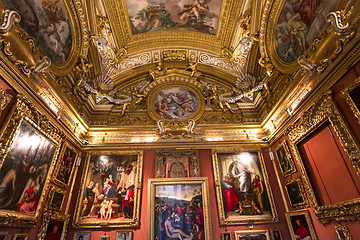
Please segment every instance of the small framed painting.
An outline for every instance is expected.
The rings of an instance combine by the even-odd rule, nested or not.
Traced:
[[[288,226],[290,235],[292,240],[296,240],[300,239],[300,237],[304,238],[305,237],[310,237],[311,240],[317,240],[315,233],[309,214],[307,210],[296,210],[298,211],[287,212],[286,211],[285,216]]]
[[[67,235],[68,223],[69,223],[70,215],[61,215],[56,212],[53,212],[45,211],[39,231],[37,236],[37,240],[41,240],[56,239],[65,240]]]
[[[15,234],[13,238],[13,240],[27,240],[28,238],[28,234]]]
[[[132,231],[118,231],[116,232],[116,236],[115,240],[132,240]]]
[[[0,240],[6,240],[7,238],[8,232],[6,231],[0,231]]]
[[[91,240],[90,236],[91,232],[76,232],[75,234],[74,232],[74,236],[73,240]]]
[[[298,177],[290,180],[285,183],[285,187],[287,191],[290,202],[291,205],[293,209],[297,209],[304,208],[309,206],[308,200],[306,196],[306,193],[302,184],[301,178],[300,176]]]
[[[335,230],[339,240],[351,240],[353,239],[347,227],[346,226],[338,225],[339,226],[335,226]]]
[[[265,240],[270,240],[270,239],[269,235],[268,230],[246,230],[242,231],[235,231],[235,240],[250,240],[254,239]]]
[[[282,238],[281,231],[278,229],[273,229],[269,230],[271,231],[271,236],[273,240],[282,240]]]
[[[295,172],[296,172],[295,164],[290,151],[286,140],[284,140],[275,150],[278,162],[280,166],[281,171],[284,177],[284,178],[288,176],[289,176]]]
[[[232,235],[232,233],[230,232],[222,232],[221,235],[221,240],[233,240]]]
[[[358,120],[360,123],[360,81],[360,77],[359,77],[343,91],[342,92],[344,98],[349,105],[355,116]]]
[[[47,210],[54,211],[58,213],[60,212],[63,204],[64,198],[66,194],[66,191],[61,189],[54,186],[52,186],[49,192],[45,207]]]
[[[102,236],[101,235],[100,240],[110,240],[110,236]]]

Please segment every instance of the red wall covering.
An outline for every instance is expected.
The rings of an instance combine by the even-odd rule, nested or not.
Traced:
[[[8,105],[1,113],[0,118],[0,126],[2,126],[8,114],[11,109],[11,108],[14,104],[16,100],[16,97],[17,93],[10,85],[6,83],[0,75],[0,88],[2,88],[5,92],[6,93],[13,96]]]

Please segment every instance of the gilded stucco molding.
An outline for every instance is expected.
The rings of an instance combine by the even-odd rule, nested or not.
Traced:
[[[2,111],[7,107],[10,100],[12,99],[12,95],[8,94],[1,88],[0,89],[0,115]]]

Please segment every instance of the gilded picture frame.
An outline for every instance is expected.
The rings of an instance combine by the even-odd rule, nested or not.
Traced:
[[[184,150],[180,151],[156,151],[156,161],[155,168],[156,178],[167,178],[190,177],[200,177],[199,155],[197,150]]]
[[[208,181],[206,177],[196,177],[192,178],[164,179],[162,178],[148,179],[148,231],[147,235],[149,240],[154,240],[161,232],[163,228],[168,237],[172,237],[179,236],[188,237],[191,235],[190,230],[195,228],[196,232],[192,234],[201,234],[205,239],[212,240],[211,229],[211,218],[209,205],[208,186]],[[182,228],[174,230],[171,234],[172,219],[180,219],[179,214],[184,214],[183,212],[177,211],[177,208],[181,209],[182,207],[186,208],[187,215],[182,217],[186,217],[187,222]],[[164,224],[164,228],[159,225],[162,221],[158,220],[159,218],[163,218]],[[174,207],[174,212],[171,208]]]
[[[309,207],[309,205],[305,190],[302,183],[300,175],[299,177],[291,179],[284,184],[291,206],[295,211],[295,209],[299,209]]]
[[[73,147],[69,142],[65,141],[60,151],[59,157],[57,163],[54,173],[52,177],[52,181],[56,183],[58,185],[64,188],[68,188],[69,187],[71,182],[70,181],[74,174],[76,166],[76,162],[80,151]]]
[[[17,234],[19,233],[15,234],[13,237],[13,240],[27,240],[28,238],[28,234]]]
[[[123,234],[125,234],[125,240],[133,240],[133,232],[131,231],[116,231],[116,235],[115,240],[123,240],[122,237]]]
[[[55,186],[52,186],[50,189],[45,206],[45,210],[46,208],[47,210],[59,213],[61,212],[65,197],[66,197],[66,190],[64,190]],[[62,194],[62,198],[61,196]]]
[[[215,182],[216,196],[220,221],[220,225],[234,225],[260,223],[273,223],[278,221],[278,217],[272,192],[263,157],[259,147],[250,148],[236,149],[232,151],[220,149],[221,150],[212,150],[212,157]],[[243,178],[235,172],[238,171],[237,165],[244,167],[242,169],[245,173]],[[247,164],[236,164],[243,161]]]
[[[81,232],[75,232],[74,235],[73,240],[91,240],[91,232],[89,231],[83,231]]]
[[[101,235],[100,240],[110,240],[110,236],[102,236]]]
[[[273,240],[281,240],[283,239],[281,234],[281,230],[277,229],[270,229],[271,237]]]
[[[289,231],[292,240],[296,240],[295,234],[298,228],[302,227],[300,226],[303,226],[310,235],[312,240],[317,240],[317,238],[311,220],[308,210],[304,209],[306,210],[300,210],[288,212],[285,213],[285,216]]]
[[[58,231],[60,234],[60,240],[65,240],[67,236],[68,226],[70,218],[70,215],[61,215],[55,212],[45,211],[42,220],[41,225],[38,231],[37,239],[40,240],[44,240],[48,234],[55,230],[48,228],[52,227],[53,229],[58,223]]]
[[[0,240],[7,240],[7,237],[9,232],[7,231],[0,231]]]
[[[334,129],[339,141],[350,160],[358,177],[360,177],[360,153],[359,148],[346,124],[340,114],[334,102],[329,94],[324,94],[324,96],[318,99],[308,110],[303,112],[299,117],[298,121],[289,126],[285,133],[289,136],[289,138],[302,179],[311,204],[318,219],[322,223],[326,223],[332,220],[356,220],[360,215],[360,198],[353,199],[332,204],[320,206],[317,200],[310,181],[300,155],[297,145],[304,139],[321,125],[327,121],[329,121]],[[345,206],[350,210],[346,211],[341,210]]]
[[[141,195],[141,189],[143,165],[143,152],[135,150],[124,151],[114,150],[100,151],[92,151],[88,152],[85,163],[80,186],[80,192],[77,201],[73,224],[75,227],[88,228],[121,227],[134,227],[139,226],[140,203]],[[84,192],[96,188],[98,191],[99,196],[87,196],[85,202]],[[108,210],[101,212],[102,207],[106,208],[105,204],[111,205],[111,211]],[[99,190],[104,185],[105,192]]]
[[[222,232],[221,235],[221,240],[233,240],[232,232]]]
[[[266,240],[271,240],[270,239],[270,238],[268,230],[242,230],[240,231],[236,231],[234,232],[235,236],[235,240],[242,240],[244,237],[258,237],[258,239],[263,239],[265,240],[264,237],[266,237]],[[245,238],[247,239],[249,238]]]
[[[285,178],[291,175],[297,171],[289,148],[287,142],[287,140],[285,140],[275,149],[277,159],[279,166],[284,178]]]
[[[343,96],[347,103],[350,107],[355,116],[358,120],[360,123],[360,112],[359,107],[360,109],[360,104],[357,102],[360,100],[356,100],[354,101],[353,97],[351,95],[354,90],[355,90],[359,91],[360,79],[360,77],[357,77],[354,82],[348,86],[345,90],[342,91]],[[356,93],[358,93],[357,91]]]
[[[205,103],[202,91],[201,92],[200,84],[195,81],[188,79],[188,76],[183,76],[179,73],[171,73],[155,82],[159,83],[148,86],[149,89],[145,89],[145,91],[149,91],[146,101],[149,116],[156,121],[162,120],[168,122],[186,122],[191,119],[195,121],[201,117],[205,110]],[[189,105],[193,104],[197,105],[195,109]],[[163,106],[162,101],[165,101],[166,108]],[[177,99],[174,100],[175,96]],[[167,109],[163,111],[162,109]],[[165,111],[166,113],[161,113]],[[163,116],[159,115],[163,114]]]
[[[8,210],[2,202],[3,208],[0,212],[0,224],[6,226],[33,227],[39,218],[45,203],[45,192],[47,191],[51,176],[53,173],[60,147],[61,142],[65,135],[44,115],[31,103],[29,99],[20,94],[18,98],[7,118],[0,133],[3,145],[3,154],[0,160],[0,174],[10,174],[12,170],[18,167],[25,166],[22,170],[22,182],[17,182],[17,190],[7,194],[7,206],[12,208]],[[32,197],[34,192],[40,192],[40,198]],[[5,187],[5,194],[11,187],[10,185]],[[18,179],[16,173],[13,177],[15,183]],[[22,198],[29,198],[28,201],[22,201]],[[15,205],[16,211],[12,210]],[[21,158],[25,158],[20,162]]]
[[[336,228],[335,229],[338,239],[341,240],[352,240],[353,238],[350,233],[347,227],[346,226],[338,225],[334,227]]]

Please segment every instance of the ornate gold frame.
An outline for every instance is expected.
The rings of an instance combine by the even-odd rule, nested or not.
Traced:
[[[310,216],[307,209],[303,210],[300,210],[288,212],[285,212],[285,216],[289,231],[290,235],[292,240],[296,240],[294,234],[294,233],[296,230],[292,228],[292,225],[290,217],[292,216],[303,215],[304,215],[308,226],[311,237],[312,240],[317,240],[317,239],[314,228],[313,227]]]
[[[190,119],[195,121],[199,119],[203,114],[205,110],[205,102],[203,94],[201,90],[201,84],[195,80],[191,80],[185,77],[180,74],[172,73],[154,82],[148,86],[149,92],[146,102],[148,113],[151,118],[156,121],[162,120],[166,122],[186,122]],[[156,111],[154,105],[154,101],[157,94],[161,91],[170,88],[183,88],[193,92],[198,101],[197,109],[190,117],[179,120],[174,119],[174,120],[167,119],[160,116]]]
[[[329,121],[334,129],[337,136],[358,176],[360,178],[360,155],[359,148],[347,127],[330,95],[326,94],[316,102],[306,111],[305,111],[299,116],[299,120],[291,125],[286,131],[286,133],[289,137],[292,148],[307,192],[316,215],[321,223],[326,223],[332,220],[342,221],[345,220],[356,220],[360,215],[360,198],[345,201],[322,206],[319,205],[302,161],[300,155],[297,145],[299,143],[322,124],[327,121]]]
[[[140,206],[141,193],[143,165],[143,151],[129,150],[130,151],[108,150],[98,151],[92,151],[88,152],[83,171],[80,186],[81,187],[79,193],[73,220],[73,226],[77,228],[93,228],[116,227],[135,227],[139,226]],[[85,187],[85,182],[88,175],[88,171],[90,160],[93,155],[138,155],[137,166],[135,183],[134,196],[134,211],[133,218],[128,220],[121,221],[107,222],[106,224],[98,222],[99,223],[80,223],[80,218],[81,210],[83,199],[82,199]]]
[[[25,237],[24,240],[27,240],[28,239],[28,235],[30,234],[17,234],[19,233],[15,234],[13,237],[13,240],[17,240],[17,237]]]
[[[276,149],[275,151],[278,164],[279,164],[279,166],[284,178],[291,175],[297,171],[295,165],[294,166],[294,161],[291,154],[290,150],[287,143],[287,140],[284,140]],[[286,170],[288,171],[283,172],[280,161],[279,159],[280,159],[277,152],[281,147],[283,147],[287,158],[290,165],[290,169]]]
[[[346,226],[338,225],[336,227],[335,225],[335,230],[339,239],[340,240],[351,240],[353,239],[347,227]],[[345,239],[340,236],[340,232],[344,233]]]
[[[254,147],[252,148],[239,149],[225,150],[212,150],[212,158],[214,175],[214,179],[216,192],[216,196],[218,209],[220,221],[220,225],[230,225],[249,224],[270,223],[274,223],[278,221],[278,217],[274,200],[265,164],[260,147]],[[221,182],[219,170],[219,166],[217,154],[220,153],[235,153],[237,152],[255,152],[258,154],[264,179],[264,184],[267,192],[271,210],[272,217],[261,217],[246,219],[246,215],[240,219],[225,219],[225,211],[224,207],[223,195],[221,189]]]
[[[116,235],[115,239],[117,240],[119,236],[119,234],[126,232],[128,232],[126,231],[116,231]],[[133,232],[132,231],[128,231],[129,232],[129,239],[127,240],[132,240],[133,238],[132,234]]]
[[[74,235],[73,240],[78,240],[76,238],[77,234],[84,234],[85,236],[85,233],[88,237],[87,240],[91,240],[91,231],[83,232],[85,231],[81,232],[74,232]]]
[[[0,236],[5,236],[5,240],[6,240],[8,233],[8,231],[0,231]]]
[[[102,236],[101,235],[100,240],[110,240],[110,236]]]
[[[354,102],[350,95],[350,92],[354,89],[360,85],[360,77],[358,77],[358,78],[344,90],[343,89],[342,93],[344,97],[344,98],[349,105],[355,116],[358,120],[360,123],[360,111],[359,109]]]
[[[209,200],[208,181],[207,177],[195,177],[193,178],[188,178],[166,179],[158,179],[160,178],[152,179],[148,179],[148,217],[147,221],[148,223],[148,227],[147,236],[149,240],[154,240],[154,223],[153,218],[154,220],[155,198],[155,186],[168,185],[183,185],[187,184],[188,185],[201,184],[202,192],[202,196],[204,216],[204,225],[205,239],[212,240],[211,229],[211,218],[209,204]]]
[[[266,235],[267,239],[268,240],[270,240],[270,238],[268,230],[242,230],[240,231],[236,231],[234,232],[235,236],[235,239],[239,239],[239,236],[242,234],[253,234],[251,233],[258,234],[262,234],[262,233]]]
[[[44,193],[46,192],[55,166],[60,147],[60,143],[65,137],[63,133],[44,115],[31,103],[29,99],[19,93],[17,100],[7,118],[0,132],[2,147],[1,145],[0,158],[0,170],[8,153],[22,121],[24,121],[44,136],[55,145],[56,149],[49,168],[37,209],[34,215],[17,213],[13,211],[1,210],[0,213],[0,224],[5,226],[34,227],[41,213],[45,198],[46,197]]]
[[[224,234],[230,234],[230,239],[228,240],[233,240],[233,236],[232,232],[225,231],[227,232],[222,232],[221,235],[221,240],[225,240],[224,236],[226,235]]]
[[[279,229],[270,229],[271,235],[271,237],[275,240],[274,232],[277,231],[279,232],[280,238],[282,240],[283,238],[282,237],[281,230]]]
[[[52,182],[54,182],[58,185],[62,187],[67,189],[70,186],[72,178],[74,174],[76,166],[76,162],[79,155],[80,151],[71,145],[69,142],[65,141],[63,145],[62,146],[57,163],[55,168],[54,173],[52,177]],[[69,177],[69,183],[67,184],[57,179],[57,176],[59,172],[62,159],[65,153],[65,151],[67,147],[76,154],[74,160],[73,166]]]
[[[64,223],[61,235],[61,240],[65,240],[66,238],[68,228],[68,224],[70,219],[70,215],[59,215],[58,213],[54,212],[45,211],[43,217],[43,218],[37,237],[38,240],[42,240],[45,239],[48,226],[50,221],[59,221],[64,222]]]
[[[53,212],[57,212],[57,213],[61,212],[63,206],[64,200],[66,196],[66,191],[55,186],[52,186],[50,189],[49,193],[47,197],[47,200],[45,204],[45,209],[46,209]],[[59,193],[64,195],[64,197],[62,201],[60,209],[56,209],[50,206],[53,200],[54,196],[55,193]]]
[[[284,184],[285,186],[285,187],[289,201],[293,209],[298,209],[305,208],[309,207],[309,205],[305,190],[302,183],[300,175],[299,177],[292,179],[288,181]],[[301,197],[302,197],[304,201],[302,203],[292,204],[291,202],[289,193],[286,187],[286,186],[291,184],[296,182],[299,188]]]

